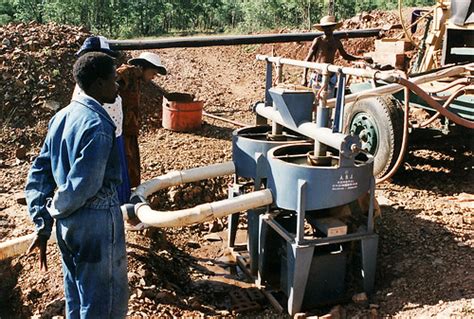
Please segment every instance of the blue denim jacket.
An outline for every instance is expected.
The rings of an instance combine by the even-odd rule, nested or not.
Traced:
[[[55,114],[49,123],[48,132],[39,155],[35,160],[29,172],[25,191],[29,214],[35,224],[37,233],[43,235],[50,236],[54,218],[63,218],[69,216],[82,207],[100,208],[108,208],[118,204],[116,188],[121,182],[120,166],[116,140],[114,124],[105,110],[98,102],[86,95],[82,95],[73,100],[69,105]]]

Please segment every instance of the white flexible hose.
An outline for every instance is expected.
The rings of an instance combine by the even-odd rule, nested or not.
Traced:
[[[219,201],[199,205],[192,208],[175,211],[158,211],[154,210],[147,204],[136,204],[136,214],[142,223],[155,227],[180,227],[203,222],[222,217],[235,213],[271,204],[273,199],[270,189],[259,190],[235,197]]]
[[[132,197],[138,196],[143,202],[135,205],[135,214],[141,222],[148,226],[157,227],[181,227],[197,223],[201,223],[212,219],[226,216],[235,213],[271,204],[273,200],[272,195],[270,190],[262,190],[219,201],[199,205],[191,208],[174,211],[161,211],[153,210],[146,202],[147,197],[157,191],[168,187],[215,177],[233,174],[235,171],[235,166],[233,162],[225,162],[225,163],[190,169],[182,171],[174,171],[148,181],[138,186]],[[127,213],[123,216],[127,219]]]
[[[231,161],[222,163],[180,171],[172,171],[164,175],[154,178],[139,185],[130,197],[139,197],[143,202],[146,201],[147,197],[161,189],[206,179],[233,174],[235,171],[235,167],[234,162]]]

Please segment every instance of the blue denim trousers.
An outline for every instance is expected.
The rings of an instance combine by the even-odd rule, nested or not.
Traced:
[[[130,182],[128,174],[128,169],[127,160],[125,152],[124,139],[122,134],[116,138],[118,149],[120,163],[122,182],[118,187],[117,185],[117,191],[119,199],[120,204],[122,205],[130,202],[131,190],[130,186]]]
[[[61,252],[66,303],[66,318],[125,318],[127,312],[128,300],[127,260],[126,255],[124,227],[122,215],[119,206],[115,205],[107,208],[99,208],[83,207],[67,217],[56,220],[57,241]]]

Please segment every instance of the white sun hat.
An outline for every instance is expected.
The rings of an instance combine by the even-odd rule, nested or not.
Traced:
[[[150,52],[142,52],[137,58],[133,58],[129,60],[128,61],[129,64],[141,66],[147,68],[152,68],[157,69],[159,74],[163,75],[167,75],[167,71],[165,67],[161,64],[161,60],[158,54],[157,54]]]

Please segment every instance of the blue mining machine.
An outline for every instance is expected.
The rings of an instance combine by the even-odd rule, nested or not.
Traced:
[[[235,244],[240,214],[229,215],[229,237],[228,244],[242,266],[269,295],[285,307],[290,315],[324,305],[334,304],[348,299],[355,292],[371,293],[374,286],[378,237],[374,230],[374,194],[373,157],[361,150],[361,143],[358,136],[342,134],[341,128],[344,98],[339,98],[334,113],[325,104],[328,91],[323,91],[322,98],[316,101],[314,92],[295,86],[272,86],[272,61],[277,63],[277,70],[281,71],[282,61],[268,57],[256,57],[267,62],[266,100],[253,106],[257,114],[257,126],[243,128],[233,132],[233,158],[236,168],[234,181],[229,190],[229,197],[238,196],[247,192],[267,188],[271,190],[273,197],[273,204],[267,207],[247,211],[248,232],[246,245]],[[323,73],[323,82],[329,79],[328,73]],[[363,198],[369,205],[360,205]]]

